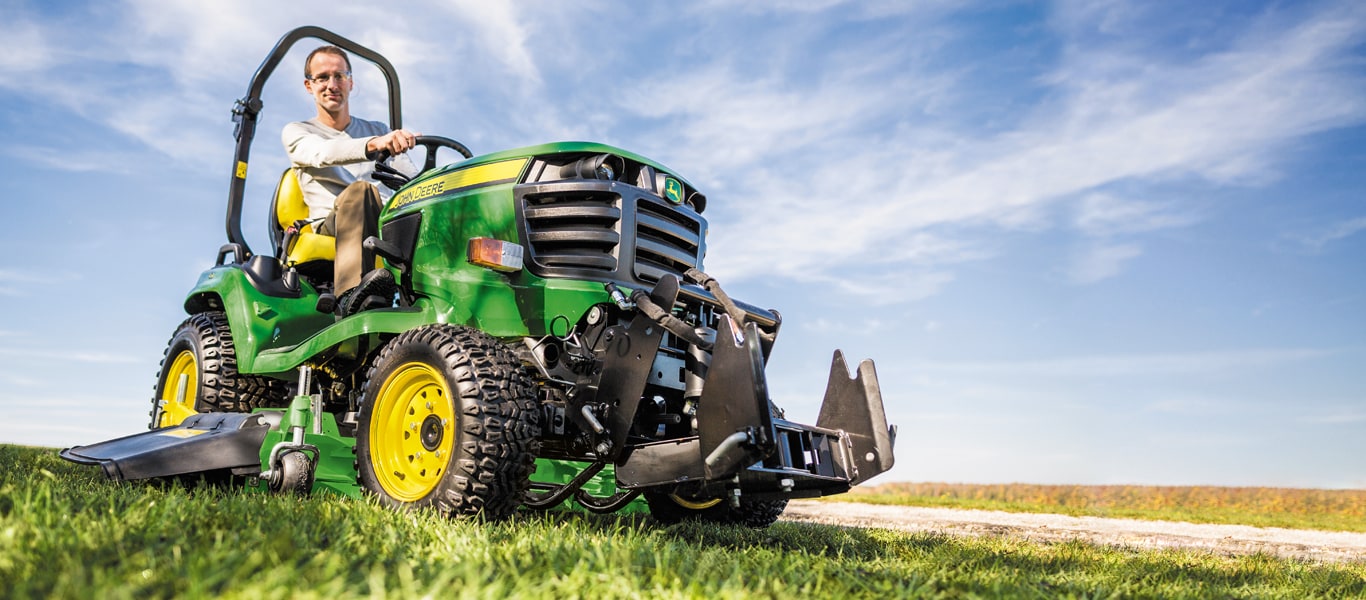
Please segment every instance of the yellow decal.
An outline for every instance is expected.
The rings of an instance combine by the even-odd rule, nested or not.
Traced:
[[[530,158],[518,158],[461,169],[424,182],[404,190],[393,197],[388,210],[393,210],[413,203],[440,195],[474,187],[514,181],[520,174]]]
[[[174,429],[161,433],[161,435],[173,437],[186,438],[192,437],[210,432],[207,430],[184,429]]]
[[[244,161],[238,161],[236,164],[236,169],[235,174],[236,178],[241,179],[245,179],[247,172],[247,163]]]

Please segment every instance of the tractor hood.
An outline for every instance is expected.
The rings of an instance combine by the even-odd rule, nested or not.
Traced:
[[[478,156],[427,172],[400,188],[389,201],[388,210],[394,212],[421,201],[463,190],[504,183],[542,183],[578,179],[613,181],[635,185],[679,205],[687,205],[700,214],[706,208],[706,198],[689,182],[661,163],[621,148],[599,143],[570,141],[544,144],[513,149]]]

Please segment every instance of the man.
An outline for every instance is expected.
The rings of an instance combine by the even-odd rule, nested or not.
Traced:
[[[298,177],[315,231],[337,237],[333,288],[338,299],[336,309],[339,316],[347,316],[366,307],[367,302],[387,306],[392,300],[394,285],[392,275],[382,269],[374,270],[375,254],[362,247],[365,238],[377,235],[378,221],[384,200],[393,192],[373,184],[374,161],[382,151],[392,156],[391,166],[412,177],[418,171],[403,153],[412,148],[418,133],[405,129],[390,131],[385,124],[352,117],[349,110],[349,97],[353,87],[349,57],[342,49],[330,45],[316,48],[306,58],[304,87],[315,99],[317,115],[314,119],[287,124],[282,133],[282,140]]]

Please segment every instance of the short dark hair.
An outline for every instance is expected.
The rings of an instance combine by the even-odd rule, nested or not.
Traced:
[[[325,45],[317,48],[309,53],[305,61],[305,67],[304,72],[306,80],[311,78],[310,66],[312,58],[319,53],[331,54],[342,57],[346,63],[348,72],[352,69],[349,57],[345,51],[334,45]]]

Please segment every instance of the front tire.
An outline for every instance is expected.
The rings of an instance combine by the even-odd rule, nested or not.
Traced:
[[[496,520],[510,515],[520,504],[530,483],[540,431],[538,406],[533,386],[515,355],[500,341],[475,329],[446,325],[429,325],[400,334],[384,347],[367,376],[357,432],[358,475],[362,485],[391,507],[433,508],[448,516],[480,516]]]
[[[192,415],[203,412],[247,412],[256,408],[287,405],[289,391],[285,382],[267,377],[245,375],[238,373],[234,344],[226,315],[221,312],[205,312],[193,315],[180,324],[168,343],[155,386],[149,430],[176,425]]]

